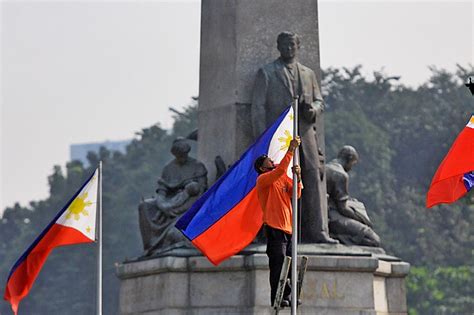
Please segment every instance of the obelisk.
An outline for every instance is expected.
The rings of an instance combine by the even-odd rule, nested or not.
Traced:
[[[278,58],[279,53],[276,47],[276,38],[281,31],[291,31],[300,35],[302,44],[299,60],[315,71],[320,80],[318,24],[317,0],[301,0],[297,1],[279,0],[202,0],[200,70],[198,141],[198,159],[204,162],[209,172],[209,182],[214,182],[216,171],[214,160],[217,155],[221,156],[227,165],[233,164],[253,141],[251,126],[250,109],[253,85],[257,71],[261,66]],[[324,140],[322,136],[319,143],[324,151]],[[317,127],[323,135],[323,125]]]

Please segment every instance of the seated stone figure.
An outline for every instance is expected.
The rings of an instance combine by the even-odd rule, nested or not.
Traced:
[[[327,181],[328,204],[329,210],[329,228],[331,236],[340,240],[342,244],[351,245],[360,245],[378,247],[380,246],[380,237],[372,230],[372,223],[367,214],[364,204],[349,196],[348,188],[349,184],[349,172],[358,161],[358,152],[351,146],[345,145],[339,152],[337,158],[333,160],[325,166]]]
[[[207,188],[207,171],[204,164],[188,156],[190,150],[190,146],[184,138],[177,138],[172,145],[171,152],[175,158],[164,167],[161,178],[158,179],[158,187],[156,191],[156,197],[142,201],[139,206],[139,224],[143,242],[144,252],[144,256],[149,256],[175,248],[186,246],[191,246],[188,240],[174,227],[175,223],[183,213],[187,211],[198,198]]]

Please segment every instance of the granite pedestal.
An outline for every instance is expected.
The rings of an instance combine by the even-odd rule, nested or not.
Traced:
[[[271,314],[268,262],[266,255],[258,250],[235,256],[216,267],[209,263],[206,258],[192,253],[181,253],[151,259],[118,264],[116,272],[121,281],[120,296],[120,314],[207,314]],[[407,314],[405,283],[405,278],[409,270],[409,264],[383,254],[371,253],[359,248],[351,248],[340,245],[335,246],[313,245],[306,244],[301,247],[300,252],[308,256],[308,267],[303,285],[302,298],[303,303],[297,311],[301,314],[353,315],[371,314],[384,315]],[[289,313],[291,309],[286,309],[281,314]]]

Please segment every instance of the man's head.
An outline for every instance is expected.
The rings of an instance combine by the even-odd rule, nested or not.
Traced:
[[[295,58],[297,54],[297,52],[300,46],[300,40],[297,34],[290,32],[283,32],[278,35],[277,42],[277,47],[280,52],[281,56],[284,60],[289,60]]]
[[[359,156],[357,152],[354,147],[347,145],[345,145],[339,152],[337,157],[341,162],[341,164],[346,172],[350,171],[354,165],[358,162],[359,158]]]
[[[261,155],[255,160],[254,165],[254,169],[256,170],[258,174],[262,174],[272,170],[275,169],[275,166],[273,161],[266,155]]]
[[[171,152],[175,157],[179,164],[183,164],[187,161],[188,155],[189,152],[191,148],[184,138],[180,137],[176,138],[173,143],[171,148]]]

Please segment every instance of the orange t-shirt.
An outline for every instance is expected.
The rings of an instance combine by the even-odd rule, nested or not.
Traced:
[[[285,155],[281,162],[274,170],[261,174],[257,179],[256,188],[258,197],[263,213],[263,222],[269,226],[284,231],[285,233],[292,234],[292,207],[291,203],[293,184],[291,179],[286,174],[290,162],[294,152],[288,151]],[[302,185],[301,182],[298,186],[298,197],[300,197]]]

